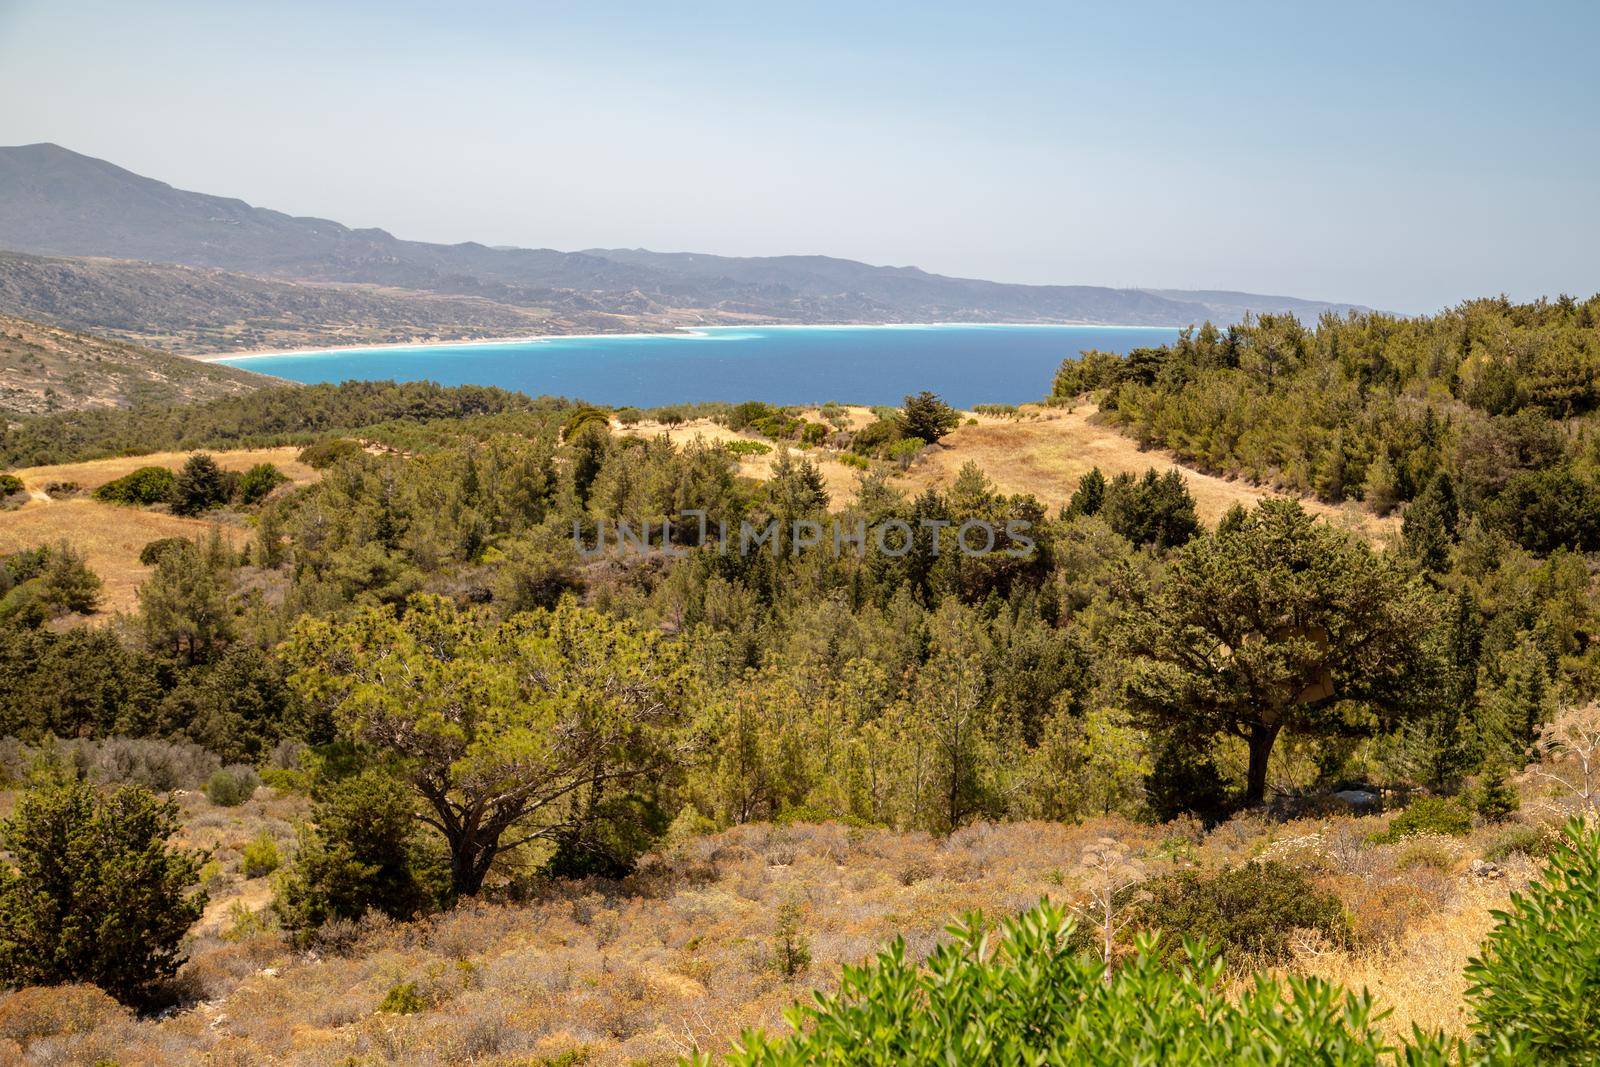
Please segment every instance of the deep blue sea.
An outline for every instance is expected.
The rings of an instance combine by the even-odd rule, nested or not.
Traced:
[[[534,395],[560,395],[606,405],[647,407],[697,401],[758,399],[782,405],[826,402],[898,404],[906,394],[928,388],[961,408],[980,403],[1021,403],[1046,396],[1061,360],[1095,348],[1119,353],[1176,339],[1176,328],[1107,326],[937,325],[917,326],[717,327],[654,335],[556,337],[522,341],[347,349],[225,359],[232,365],[305,383],[358,379],[430,380],[444,384],[493,385]]]

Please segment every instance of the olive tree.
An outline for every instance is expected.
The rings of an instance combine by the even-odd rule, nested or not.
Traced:
[[[451,889],[457,894],[476,894],[499,854],[533,841],[552,841],[583,827],[607,789],[650,775],[668,764],[688,676],[679,648],[657,633],[565,602],[552,612],[522,615],[494,627],[459,612],[444,598],[417,597],[400,614],[388,608],[371,608],[345,622],[303,618],[286,647],[292,683],[306,700],[328,712],[343,735],[389,766],[415,794],[416,817],[442,835],[451,855]]]
[[[1400,564],[1347,533],[1313,520],[1296,502],[1276,498],[1188,543],[1165,568],[1148,577],[1127,570],[1120,580],[1119,646],[1126,657],[1129,703],[1152,728],[1192,738],[1232,735],[1248,745],[1247,803],[1263,801],[1269,756],[1281,731],[1320,735],[1368,733],[1424,708],[1441,675],[1440,611],[1430,591]]]

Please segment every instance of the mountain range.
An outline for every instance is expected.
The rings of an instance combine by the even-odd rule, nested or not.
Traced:
[[[354,229],[327,219],[292,216],[224,197],[186,191],[54,144],[0,148],[0,248],[28,256],[0,256],[0,311],[185,351],[219,351],[296,345],[534,333],[604,332],[714,323],[947,321],[1078,322],[1165,325],[1236,321],[1247,312],[1291,311],[1303,318],[1351,310],[1352,305],[1249,293],[1008,284],[935,275],[913,267],[884,267],[824,256],[733,257],[627,249],[590,249],[577,252],[404,240],[380,229]]]

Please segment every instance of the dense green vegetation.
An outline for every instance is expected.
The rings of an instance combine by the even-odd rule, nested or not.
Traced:
[[[1256,414],[1229,456],[1247,456],[1269,429],[1313,449],[1305,425],[1357,375],[1345,463],[1372,506],[1404,507],[1400,543],[1377,547],[1279,498],[1202,525],[1180,474],[1085,478],[1061,512],[1001,491],[972,463],[949,485],[907,496],[870,468],[848,499],[831,492],[804,444],[883,455],[920,450],[951,424],[936,398],[917,396],[855,433],[758,403],[718,413],[775,438],[770,480],[745,480],[727,447],[614,434],[606,410],[485,390],[379,385],[264,392],[175,413],[135,411],[23,424],[5,440],[8,455],[62,457],[144,447],[305,440],[323,479],[286,492],[267,468],[232,477],[198,454],[160,492],[165,505],[253,527],[242,550],[217,537],[152,544],[138,611],[114,630],[48,629],[51,611],[0,611],[0,730],[19,739],[167,738],[213,752],[206,792],[219,806],[250,796],[259,777],[313,794],[316,814],[278,878],[276,915],[307,946],[371,913],[407,919],[479,893],[522,893],[539,878],[626,875],[649,848],[700,829],[760,821],[829,820],[948,833],[978,820],[1196,816],[1211,823],[1243,807],[1298,811],[1351,784],[1435,793],[1392,822],[1394,839],[1507,814],[1506,776],[1547,744],[1557,709],[1600,697],[1600,610],[1584,510],[1549,512],[1543,477],[1588,480],[1589,406],[1530,381],[1545,356],[1529,355],[1493,411],[1477,384],[1495,362],[1483,315],[1580,359],[1591,305],[1515,307],[1488,302],[1424,321],[1327,320],[1312,334],[1276,318],[1118,359],[1093,355],[1063,370],[1057,391],[1100,390],[1106,413],[1137,428],[1202,397],[1232,397]],[[1053,944],[1067,932],[1043,911],[1008,931],[1032,949],[986,961],[962,938],[923,973],[892,957],[852,977],[793,1046],[751,1045],[750,1062],[801,1062],[891,1022],[915,1051],[976,1039],[1092,1055],[1206,1056],[1233,1045],[1186,1044],[1202,1016],[1217,1037],[1278,1026],[1285,1050],[1327,1041],[1363,1063],[1376,1056],[1367,1008],[1331,988],[1266,986],[1237,1004],[1224,999],[1208,962],[1173,971],[1170,951],[1147,945],[1111,973]],[[1132,929],[1195,928],[1231,961],[1281,957],[1290,925],[1344,937],[1343,914],[1291,873],[1255,864],[1209,876],[1173,876],[1144,886]],[[59,604],[89,585],[69,547],[7,558],[0,603]],[[1421,357],[1463,322],[1472,343],[1449,375]],[[994,1034],[958,1033],[949,1019],[994,997]],[[1155,997],[1169,1013],[1138,1034],[1114,1022]],[[141,471],[113,493],[146,505]],[[968,551],[970,524],[991,530],[989,551]],[[1425,1041],[1406,1053],[1418,1064],[1445,1053]],[[789,531],[752,548],[746,528]],[[796,975],[804,944],[797,932],[786,950]],[[1035,1004],[1042,975],[1063,992]],[[948,1014],[913,1008],[951,994]],[[1527,921],[1548,931],[1559,906]],[[1522,967],[1510,947],[1485,957]]]
[[[1437,316],[1405,319],[1376,313],[1324,318],[1309,329],[1290,316],[1271,315],[1222,331],[1208,325],[1167,347],[1135,350],[1124,358],[1097,352],[1063,365],[1052,390],[1058,399],[1095,392],[1106,415],[1145,443],[1159,445],[1208,471],[1240,476],[1334,502],[1358,498],[1381,514],[1419,497],[1440,479],[1460,512],[1430,517],[1430,522],[1476,523],[1534,552],[1600,548],[1600,510],[1596,506],[1596,409],[1600,404],[1600,296],[1518,305],[1503,298],[1470,302]]]

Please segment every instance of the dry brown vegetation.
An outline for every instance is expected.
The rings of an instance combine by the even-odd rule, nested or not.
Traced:
[[[890,483],[910,493],[934,486],[948,488],[965,462],[975,461],[1001,492],[1032,494],[1052,510],[1066,504],[1084,473],[1097,466],[1108,478],[1120,473],[1140,474],[1153,467],[1159,472],[1177,468],[1185,477],[1202,521],[1211,525],[1234,503],[1250,507],[1273,494],[1273,489],[1209,475],[1181,465],[1165,451],[1141,449],[1136,442],[1095,419],[1096,408],[1088,402],[1069,409],[1025,404],[1014,417],[962,413],[963,424],[926,452],[906,471],[896,473]],[[1399,520],[1380,517],[1353,504],[1337,507],[1306,499],[1307,510],[1379,542],[1395,535]],[[664,432],[679,445],[700,436],[708,441],[763,440],[751,434],[736,433],[707,419],[695,419],[670,428],[644,421],[621,431],[650,437]],[[837,453],[820,448],[806,451],[817,464],[836,503],[853,495],[861,472],[840,461]],[[757,479],[769,478],[776,450],[767,454],[740,457],[740,473]],[[853,426],[865,425],[873,417],[866,407],[850,407]],[[821,421],[815,410],[802,413],[813,421]]]
[[[240,526],[172,515],[163,510],[147,510],[100,503],[87,496],[96,488],[144,466],[161,466],[176,470],[187,460],[189,453],[168,452],[28,468],[12,472],[22,480],[32,498],[18,509],[0,512],[0,555],[66,540],[83,553],[90,568],[104,580],[103,601],[98,619],[135,608],[137,587],[152,569],[139,563],[139,550],[152,541],[169,537],[202,537],[215,527],[236,544],[247,538],[250,531]],[[298,461],[296,447],[279,447],[213,453],[222,468],[241,472],[259,463],[273,463],[297,486],[316,480],[318,472]],[[52,499],[46,488],[71,483],[79,489],[67,498]]]
[[[217,364],[208,364],[7,315],[0,315],[0,419],[67,410],[126,406],[133,403],[212,399],[284,383],[276,379]]]
[[[841,964],[866,958],[893,936],[904,935],[914,958],[931,951],[952,916],[979,907],[992,917],[1024,909],[1044,896],[1079,907],[1089,898],[1084,855],[1109,835],[1154,874],[1189,866],[1210,869],[1267,856],[1294,865],[1340,897],[1352,914],[1357,941],[1345,947],[1300,937],[1289,969],[1369,988],[1392,1014],[1385,1026],[1397,1036],[1416,1024],[1462,1032],[1462,968],[1493,921],[1488,912],[1533,875],[1535,863],[1518,856],[1489,868],[1471,863],[1504,830],[1489,826],[1449,845],[1449,862],[1415,863],[1415,844],[1370,845],[1383,818],[1342,816],[1281,822],[1242,816],[1206,834],[1193,822],[1153,826],[1113,820],[968,826],[948,837],[837,825],[744,826],[668,846],[624,882],[522,880],[516,899],[471,903],[417,924],[371,923],[349,945],[301,954],[291,952],[264,912],[271,880],[243,878],[239,855],[245,843],[265,829],[288,851],[305,801],[264,788],[240,809],[216,808],[197,793],[182,796],[185,844],[213,849],[212,904],[192,940],[190,962],[181,976],[195,1002],[165,1018],[138,1020],[92,989],[25,990],[0,999],[0,1048],[33,1064],[65,1064],[113,1057],[118,1064],[669,1063],[692,1048],[722,1049],[746,1027],[782,1028],[782,1009],[811,988],[832,986]],[[795,904],[812,961],[799,975],[786,979],[774,959],[779,910]],[[390,988],[414,982],[423,1010],[402,1016],[378,1010]]]

